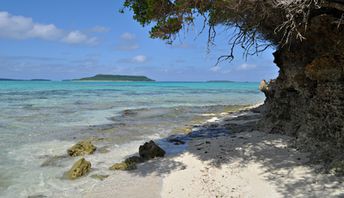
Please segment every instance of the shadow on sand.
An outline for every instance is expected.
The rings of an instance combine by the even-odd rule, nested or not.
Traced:
[[[194,126],[192,133],[181,135],[174,135],[157,141],[167,152],[167,156],[164,158],[152,160],[139,165],[137,170],[128,172],[136,176],[146,176],[152,174],[162,176],[177,170],[183,170],[187,166],[181,162],[174,160],[174,157],[182,155],[187,152],[202,161],[207,162],[208,166],[212,168],[219,168],[224,165],[239,161],[238,166],[245,167],[251,163],[258,163],[263,169],[265,174],[264,179],[278,188],[278,192],[285,197],[318,197],[318,191],[324,191],[329,192],[328,197],[344,197],[344,189],[339,196],[330,193],[338,189],[343,188],[342,178],[324,174],[317,173],[316,168],[309,163],[308,154],[297,151],[292,145],[293,139],[282,135],[262,133],[256,130],[256,123],[260,119],[261,115],[255,111],[238,112],[236,116],[223,118],[214,122],[209,122],[199,126]],[[187,143],[184,145],[175,145],[170,141],[176,139]],[[297,177],[297,170],[307,171],[301,177]]]

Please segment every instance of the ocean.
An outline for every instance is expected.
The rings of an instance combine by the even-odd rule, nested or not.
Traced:
[[[264,95],[258,91],[258,83],[218,82],[78,82],[68,81],[64,82],[12,81],[0,81],[0,197],[24,197],[42,195],[49,197],[71,197],[77,193],[82,193],[101,182],[89,176],[93,174],[113,174],[107,168],[127,156],[136,153],[139,145],[150,139],[159,140],[172,134],[185,133],[191,125],[196,124],[225,111],[234,111],[244,106],[260,103],[264,101]],[[98,149],[93,155],[85,156],[87,160],[91,161],[93,169],[89,175],[73,181],[65,180],[63,175],[78,158],[66,157],[66,150],[80,140],[92,138]],[[162,148],[167,149],[167,153],[175,151],[168,149],[168,144],[162,144]]]

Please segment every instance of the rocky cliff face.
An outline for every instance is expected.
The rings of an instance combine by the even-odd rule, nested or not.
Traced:
[[[344,30],[343,26],[339,27],[333,21],[332,13],[315,16],[311,20],[306,35],[306,40],[286,46],[280,47],[274,54],[275,59],[274,61],[280,69],[279,77],[269,84],[269,90],[265,104],[265,118],[260,122],[260,127],[273,133],[283,133],[297,137],[297,146],[316,152],[318,159],[325,160],[330,162],[334,159],[344,159],[344,154],[342,153],[344,149]]]

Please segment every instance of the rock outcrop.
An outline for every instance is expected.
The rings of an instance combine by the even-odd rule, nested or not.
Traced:
[[[331,168],[330,172],[332,172],[334,174],[344,176],[344,160],[340,161],[337,161],[333,163],[332,164],[330,168]]]
[[[156,144],[155,143],[155,142],[151,140],[151,141],[145,143],[139,147],[139,153],[140,157],[146,160],[152,159],[156,157],[164,157],[165,153],[165,151]]]
[[[334,160],[340,160],[344,158],[342,152],[344,149],[344,27],[330,22],[334,20],[330,14],[322,14],[312,18],[305,36],[307,39],[301,42],[295,42],[287,46],[279,47],[274,54],[275,59],[274,61],[280,69],[278,78],[263,89],[267,97],[265,103],[264,119],[260,123],[260,128],[275,133],[282,133],[294,136],[296,137],[296,145],[300,148],[312,151],[318,155],[313,156],[323,162],[330,162]]]
[[[151,140],[150,142],[147,142],[140,146],[139,149],[139,155],[141,156],[133,156],[129,157],[122,162],[120,163],[116,163],[109,168],[111,170],[133,170],[137,168],[137,164],[147,161],[156,157],[164,157],[165,153],[165,151],[156,144],[155,143],[155,142]]]
[[[269,90],[268,83],[265,81],[267,80],[263,80],[260,82],[259,89],[260,91],[264,93],[267,98],[269,96],[268,92],[269,94]]]
[[[128,163],[135,163],[136,164],[145,162],[145,159],[142,158],[138,156],[132,156],[130,157],[124,160],[126,161],[123,162]]]
[[[120,163],[116,163],[109,168],[109,170],[133,170],[137,168],[136,165],[136,163],[130,162],[131,163],[127,162],[122,162]]]
[[[92,154],[96,149],[96,148],[92,143],[91,141],[86,140],[78,142],[76,145],[67,150],[68,155],[75,157],[76,156],[80,156]]]
[[[67,172],[67,177],[72,180],[76,179],[86,174],[90,171],[91,167],[91,163],[83,158],[82,158],[75,162],[71,169]]]

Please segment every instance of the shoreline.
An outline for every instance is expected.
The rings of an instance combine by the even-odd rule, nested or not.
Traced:
[[[292,146],[292,138],[284,135],[263,133],[255,129],[255,124],[259,118],[260,114],[250,110],[260,105],[255,105],[232,113],[223,113],[220,118],[213,117],[201,125],[193,126],[192,132],[183,137],[188,140],[182,151],[169,153],[166,157],[154,160],[138,165],[138,169],[133,171],[117,171],[102,183],[83,195],[83,197],[108,197],[116,194],[116,197],[223,197],[337,197],[344,196],[344,184],[339,178],[329,174],[321,174],[309,165],[309,154],[298,151]],[[133,185],[127,186],[120,179],[128,177]]]

